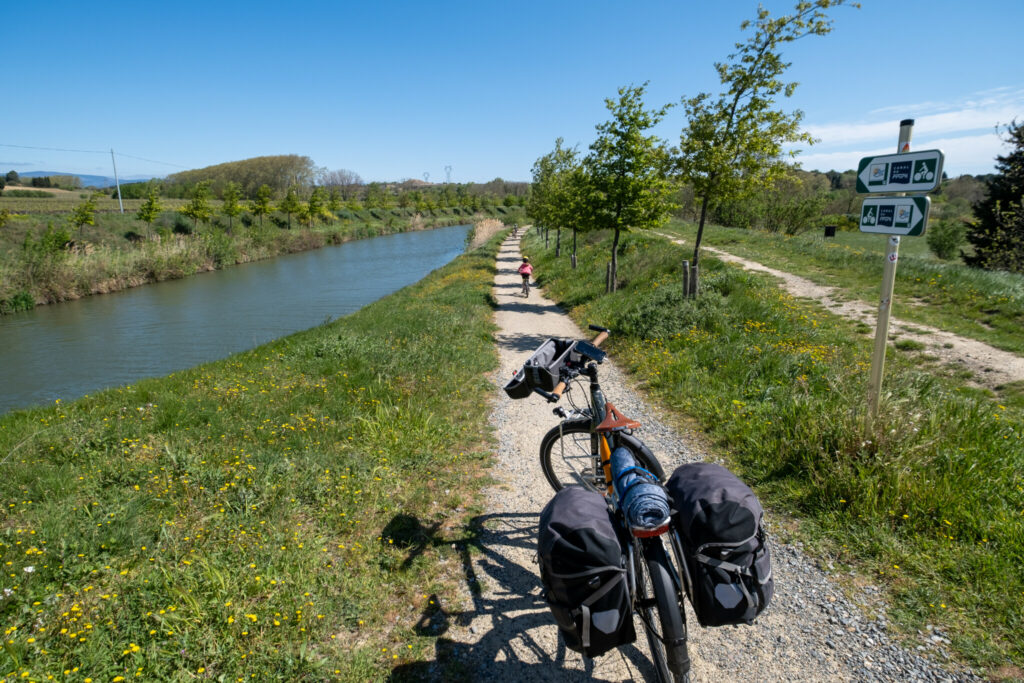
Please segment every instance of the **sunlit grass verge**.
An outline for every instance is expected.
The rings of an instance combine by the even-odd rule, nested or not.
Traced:
[[[581,240],[578,270],[571,270],[567,251],[557,260],[534,234],[523,245],[548,293],[569,307],[578,322],[595,322],[612,327],[611,352],[662,405],[681,418],[692,418],[719,443],[728,460],[776,511],[793,514],[811,551],[858,572],[859,580],[886,587],[891,597],[891,616],[911,634],[928,623],[949,629],[954,646],[967,661],[987,666],[1024,665],[1024,409],[1019,402],[1002,404],[981,392],[958,384],[918,353],[889,348],[880,420],[869,426],[865,414],[872,336],[856,333],[854,324],[787,295],[769,279],[706,257],[698,300],[682,299],[679,267],[688,251],[655,236],[629,235],[621,246],[619,293],[604,295],[604,277],[611,241],[600,235]]]
[[[348,317],[198,368],[41,409],[12,413],[0,419],[0,557],[2,567],[0,676],[21,680],[337,680],[383,680],[397,664],[433,658],[437,632],[418,623],[450,605],[462,561],[457,551],[489,451],[485,373],[495,366],[491,297],[497,241],[493,240],[413,285]]]
[[[1024,275],[980,270],[958,263],[937,261],[928,251],[923,237],[905,237],[901,241],[895,288],[893,315],[903,319],[933,326],[972,338],[1015,353],[1024,354]],[[839,232],[835,239],[825,239],[817,232],[793,236],[714,226],[705,230],[704,243],[781,270],[800,275],[820,284],[840,287],[847,298],[857,299],[877,305],[886,251],[886,236],[854,232]],[[692,224],[675,221],[661,232],[677,234],[690,244],[690,259],[696,229]]]

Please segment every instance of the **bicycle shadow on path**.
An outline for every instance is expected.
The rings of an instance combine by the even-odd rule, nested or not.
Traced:
[[[619,671],[609,678],[602,678],[602,671],[612,659],[618,668],[622,659],[633,672],[635,680],[650,680],[654,673],[649,661],[634,645],[620,647],[595,660],[587,660],[566,649],[561,638],[553,645],[554,620],[547,607],[535,567],[524,565],[512,557],[532,557],[536,549],[538,515],[531,513],[497,513],[475,516],[468,524],[468,539],[454,544],[436,533],[439,525],[424,527],[415,517],[398,514],[384,530],[384,536],[409,552],[402,567],[407,567],[428,548],[451,544],[458,548],[470,604],[464,611],[447,607],[433,594],[415,626],[416,635],[436,638],[434,658],[429,661],[408,662],[393,669],[387,681],[435,681],[500,679],[510,682],[623,680]],[[483,636],[472,643],[460,642],[460,632],[468,629],[471,634],[483,629]]]

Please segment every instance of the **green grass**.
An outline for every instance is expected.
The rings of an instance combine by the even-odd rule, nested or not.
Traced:
[[[462,563],[453,545],[463,541],[462,517],[471,513],[489,451],[485,373],[495,367],[491,289],[498,241],[494,240],[415,284],[346,318],[195,369],[0,418],[0,547],[5,589],[0,598],[0,675],[27,680],[217,680],[384,680],[395,665],[433,657],[436,636],[415,626],[434,600],[458,601],[452,583]]]
[[[1024,354],[1024,275],[983,271],[956,263],[939,261],[929,253],[923,237],[906,237],[901,240],[892,314],[902,319],[932,326],[972,338],[1015,353]],[[877,305],[886,250],[886,236],[856,232],[839,232],[835,239],[825,239],[817,232],[792,237],[755,231],[710,226],[705,229],[704,243],[777,269],[803,276],[817,283],[840,288],[845,297]],[[690,247],[690,259],[696,231],[692,224],[674,221],[663,231],[682,237]]]
[[[880,418],[873,422],[865,416],[872,337],[858,333],[856,324],[782,292],[772,278],[747,272],[708,256],[703,260],[702,295],[694,301],[682,298],[680,264],[689,251],[655,236],[627,235],[620,259],[620,291],[604,295],[604,265],[609,259],[610,240],[601,234],[584,237],[577,271],[571,270],[567,251],[557,260],[535,235],[528,236],[523,250],[534,260],[539,282],[581,322],[593,322],[612,327],[611,352],[664,408],[682,420],[694,420],[713,438],[731,464],[777,512],[800,520],[796,526],[807,547],[843,567],[855,567],[862,580],[887,587],[893,619],[910,634],[930,623],[950,630],[954,647],[967,661],[984,666],[1024,665],[1024,423],[1019,386],[1001,403],[985,392],[965,388],[953,373],[925,363],[913,348],[888,353]]]

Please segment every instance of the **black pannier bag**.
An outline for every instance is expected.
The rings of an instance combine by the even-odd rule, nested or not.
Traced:
[[[698,621],[704,627],[751,623],[767,606],[774,591],[769,551],[765,541],[762,507],[751,489],[724,467],[711,463],[692,463],[678,467],[666,484],[674,507],[674,520],[684,555],[684,580]]]
[[[538,545],[538,558],[545,597],[568,647],[589,657],[596,657],[620,645],[634,642],[636,637],[628,594],[625,547],[617,534],[611,511],[600,493],[572,487],[558,492],[541,512]]]

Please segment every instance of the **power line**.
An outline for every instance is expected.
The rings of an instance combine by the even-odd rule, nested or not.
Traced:
[[[58,148],[40,147],[19,145],[7,144],[0,144],[0,146],[24,149],[69,152],[87,153],[106,154],[107,150],[82,150]]]
[[[168,162],[164,162],[140,157],[129,155],[122,153],[115,153],[119,156],[132,159],[170,166],[180,168],[187,169],[188,167]]]
[[[66,152],[84,153],[107,154],[108,150],[84,150],[19,145],[0,143],[0,146],[13,148],[39,150]],[[177,164],[139,157],[122,153],[115,153],[119,156],[126,158],[175,167],[186,169],[189,167]]]

